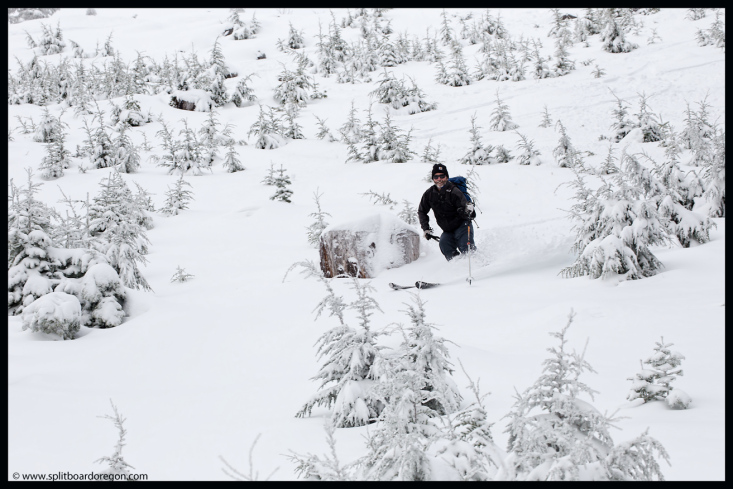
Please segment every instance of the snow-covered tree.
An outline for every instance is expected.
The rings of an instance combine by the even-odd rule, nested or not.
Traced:
[[[274,179],[273,184],[276,188],[275,194],[269,198],[270,200],[274,200],[291,203],[290,197],[291,197],[293,193],[289,187],[292,183],[283,166],[281,165],[279,170],[277,170],[277,175]]]
[[[436,148],[432,146],[432,138],[430,138],[422,153],[420,157],[420,161],[426,163],[444,163],[440,156],[441,148],[439,143]]]
[[[302,127],[296,120],[299,114],[300,109],[297,104],[288,103],[282,108],[284,115],[283,136],[290,139],[306,139],[302,131]]]
[[[643,142],[656,142],[663,139],[662,125],[658,118],[648,110],[647,97],[645,93],[640,94],[638,94],[640,98],[639,105],[639,112],[635,115],[637,119],[637,126],[641,128],[643,133]]]
[[[118,437],[112,456],[104,456],[95,461],[98,463],[105,463],[109,466],[102,472],[108,474],[120,474],[129,475],[131,470],[136,468],[127,463],[122,455],[122,450],[125,445],[125,438],[127,431],[124,427],[125,418],[119,413],[114,403],[110,400],[114,414],[114,416],[106,415],[100,417],[107,419],[113,422],[118,431]]]
[[[576,179],[569,184],[576,190],[574,205],[569,212],[570,218],[575,221],[576,239],[573,249],[578,255],[575,264],[560,271],[563,276],[572,277],[587,275],[591,278],[603,278],[614,274],[623,279],[638,279],[654,275],[663,265],[650,250],[650,246],[669,243],[669,237],[664,218],[658,210],[656,200],[645,198],[642,189],[629,182],[624,172],[614,174],[610,183],[599,176],[602,185],[595,190],[590,189],[579,172],[575,171]]]
[[[632,387],[627,396],[627,400],[632,401],[636,399],[642,399],[645,403],[654,400],[665,400],[677,389],[670,385],[679,376],[683,376],[683,371],[680,365],[684,357],[680,352],[669,350],[673,343],[665,343],[662,336],[661,342],[655,342],[654,354],[642,362],[642,370],[629,379],[632,383]],[[688,403],[679,407],[686,408]],[[644,364],[648,365],[648,368],[643,368]],[[680,395],[675,397],[680,400]]]
[[[75,296],[61,292],[51,292],[40,297],[25,307],[23,314],[22,330],[29,330],[59,336],[63,340],[74,339],[75,334],[79,331],[81,323],[81,305]]]
[[[233,142],[227,144],[227,152],[224,159],[223,166],[229,173],[246,170],[238,157],[238,153]]]
[[[354,277],[352,284],[357,297],[352,303],[346,303],[341,296],[336,295],[331,285],[331,279],[327,279],[315,263],[308,261],[295,264],[302,266],[305,276],[316,278],[326,287],[328,294],[316,307],[316,319],[325,311],[338,319],[339,324],[322,335],[318,341],[318,357],[324,363],[313,379],[320,382],[319,390],[301,409],[295,416],[300,417],[310,415],[314,406],[334,407],[331,417],[333,426],[338,427],[362,426],[373,421],[381,412],[383,406],[373,389],[381,373],[376,369],[376,361],[380,354],[376,341],[381,332],[374,329],[371,319],[375,311],[381,311],[375,299],[370,294],[376,290],[367,283],[361,283]],[[347,323],[346,314],[347,308],[356,311],[359,326],[353,327]]]
[[[48,252],[52,245],[51,239],[43,230],[37,229],[22,235],[22,247],[9,265],[8,274],[8,315],[18,315],[23,313],[24,309],[37,299],[51,292],[62,276],[57,270],[58,263],[54,256]]]
[[[703,196],[709,204],[707,216],[725,218],[725,132],[721,131],[716,133],[713,139],[713,147],[708,157],[704,158],[702,163],[703,169],[702,174],[702,178],[704,190]]]
[[[318,132],[316,135],[317,138],[322,140],[325,139],[329,142],[333,142],[337,141],[337,140],[330,131],[326,124],[326,120],[322,119],[315,115],[317,122],[318,128]]]
[[[520,127],[512,121],[509,112],[509,107],[499,98],[499,91],[497,88],[496,95],[496,103],[497,105],[492,112],[492,117],[490,123],[489,129],[493,131],[507,131]]]
[[[188,273],[184,269],[179,266],[178,265],[176,271],[169,282],[173,283],[176,282],[180,283],[185,282],[189,280],[195,276]]]
[[[572,144],[564,126],[559,119],[556,124],[556,130],[559,126],[560,137],[558,141],[558,144],[553,151],[553,155],[559,167],[563,168],[567,167],[571,168],[576,165],[577,155],[577,151]]]
[[[603,16],[603,20],[604,26],[600,36],[602,43],[602,48],[606,51],[612,53],[626,53],[638,48],[638,45],[630,41],[625,38],[625,33],[622,26],[618,23],[612,11],[616,9],[605,9]]]
[[[64,132],[64,126],[68,127],[68,125],[60,121],[60,118],[51,115],[48,108],[44,107],[44,109],[41,120],[36,126],[36,131],[33,137],[33,141],[44,143],[50,143],[63,136]]]
[[[544,105],[543,114],[543,118],[541,124],[538,126],[541,127],[546,128],[551,126],[552,124],[552,120],[548,110],[547,105]]]
[[[257,120],[250,128],[248,132],[248,136],[256,135],[254,146],[259,149],[275,149],[287,143],[282,136],[282,126],[280,120],[275,114],[272,108],[268,106],[268,112],[266,112],[264,107],[260,104],[260,112]]]
[[[458,162],[462,164],[475,165],[489,164],[495,161],[490,155],[491,151],[494,149],[493,146],[484,147],[479,132],[480,126],[476,126],[476,114],[474,113],[471,118],[471,128],[469,131],[471,135],[471,149]]]
[[[179,211],[187,209],[191,200],[194,200],[193,195],[193,191],[183,187],[188,187],[192,188],[191,184],[183,179],[183,174],[181,174],[173,187],[166,192],[166,199],[164,205],[159,211],[165,215],[172,216],[178,215]]]
[[[95,196],[89,210],[90,226],[91,235],[94,239],[94,247],[108,258],[109,263],[119,275],[125,286],[138,289],[152,290],[140,271],[137,265],[147,261],[144,256],[147,252],[148,239],[144,229],[139,223],[140,210],[133,197],[131,192],[118,172],[114,171],[101,182],[102,188],[99,194]]]
[[[314,201],[317,208],[316,212],[309,214],[309,216],[314,218],[316,221],[307,227],[307,235],[309,244],[314,247],[318,247],[321,235],[323,231],[328,225],[325,219],[326,216],[331,216],[330,214],[322,210],[320,201],[320,197],[324,194],[318,192],[318,188],[314,193]]]
[[[633,122],[628,119],[628,106],[625,101],[612,92],[611,93],[616,99],[616,108],[612,111],[615,119],[611,127],[613,133],[612,140],[615,142],[619,142],[632,130],[637,127]]]
[[[64,170],[69,168],[70,164],[70,154],[64,146],[66,137],[64,132],[55,135],[52,141],[46,144],[47,155],[43,158],[38,168],[42,171],[41,175],[45,178],[52,179],[63,176]]]
[[[354,100],[351,101],[351,107],[347,121],[339,129],[342,139],[346,143],[359,143],[362,138],[362,128],[361,122],[357,117],[357,112],[354,104]]]
[[[378,147],[377,156],[377,160],[386,160],[395,163],[402,163],[411,159],[417,154],[409,149],[410,139],[410,132],[404,134],[398,127],[393,125],[391,119],[388,108],[385,112],[385,119],[383,124],[380,124],[380,133],[377,142]]]
[[[136,147],[130,138],[126,133],[126,126],[121,126],[118,138],[113,143],[114,150],[113,157],[113,161],[117,170],[121,173],[134,173],[140,168],[140,157]]]
[[[631,442],[615,446],[610,433],[614,418],[602,414],[590,403],[579,398],[583,393],[592,399],[597,392],[579,379],[585,371],[595,372],[585,358],[585,350],[581,353],[567,351],[566,333],[575,315],[571,310],[567,325],[561,331],[550,334],[559,340],[559,347],[548,348],[551,356],[543,362],[543,373],[533,385],[517,396],[511,412],[507,416],[510,420],[506,430],[509,435],[508,455],[495,479],[502,480],[643,480],[664,479],[653,451],[668,461],[668,455],[660,443],[645,433]],[[632,457],[634,450],[639,455]]]
[[[256,76],[256,73],[252,73],[245,77],[241,77],[234,89],[230,98],[230,101],[234,103],[238,107],[247,106],[253,104],[257,99],[252,88],[248,84],[251,80],[251,76]]]
[[[32,170],[26,167],[27,181],[27,186],[23,188],[16,187],[12,179],[10,179],[8,201],[8,269],[12,266],[18,256],[27,246],[28,235],[33,231],[38,230],[49,236],[54,233],[54,227],[51,222],[54,211],[37,198],[36,195],[43,183],[34,183]]]
[[[534,147],[534,140],[529,139],[524,135],[515,130],[520,139],[517,145],[517,149],[522,152],[518,157],[518,163],[521,165],[528,165],[532,164],[537,165],[541,163],[539,156],[541,154],[539,150]]]
[[[314,80],[305,72],[306,66],[301,62],[295,71],[284,69],[277,78],[281,82],[274,90],[274,99],[279,103],[284,105],[290,103],[295,104],[306,105],[309,99],[313,98],[316,88]]]

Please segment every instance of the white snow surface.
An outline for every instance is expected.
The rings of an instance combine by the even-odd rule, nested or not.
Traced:
[[[297,479],[287,453],[328,453],[323,425],[330,413],[319,407],[305,420],[293,416],[319,387],[311,378],[319,369],[314,342],[337,321],[324,315],[314,322],[313,309],[326,293],[321,285],[294,272],[282,279],[292,263],[319,258],[306,239],[317,188],[329,223],[347,222],[356,214],[377,210],[362,194],[373,190],[418,205],[431,165],[415,159],[406,163],[347,163],[347,145],[316,139],[316,116],[323,118],[333,134],[346,121],[352,99],[362,122],[378,77],[372,83],[338,84],[335,77],[314,76],[327,98],[310,101],[298,118],[306,137],[270,151],[237,145],[245,171],[228,174],[217,158],[211,173],[185,177],[192,184],[195,200],[177,216],[155,214],[148,263],[140,269],[155,292],[128,290],[123,324],[109,329],[82,328],[73,341],[39,341],[38,335],[22,329],[21,317],[8,317],[8,471],[12,474],[102,471],[94,461],[113,451],[118,431],[101,415],[110,414],[110,398],[126,419],[125,460],[152,480],[227,480],[219,455],[245,474],[249,470],[248,452],[257,435],[261,435],[251,457],[257,474],[277,480]],[[404,311],[409,291],[391,291],[387,283],[441,282],[441,287],[421,291],[428,319],[448,341],[453,364],[460,360],[475,381],[479,377],[497,445],[506,447],[505,415],[511,408],[515,388],[521,392],[539,377],[548,348],[557,344],[548,333],[561,330],[571,309],[577,314],[567,334],[569,346],[581,350],[589,337],[585,359],[597,370],[580,378],[599,393],[591,403],[601,412],[621,409],[622,419],[612,433],[617,443],[636,437],[648,427],[670,454],[671,466],[659,461],[667,480],[725,480],[725,219],[716,219],[710,242],[688,248],[652,248],[666,268],[655,276],[636,281],[563,279],[557,273],[574,262],[572,223],[566,218],[573,192],[560,184],[573,178],[571,170],[558,167],[551,155],[560,133],[539,126],[545,103],[554,121],[561,120],[576,149],[593,152],[586,162],[599,166],[609,147],[598,136],[609,133],[616,94],[637,109],[638,93],[646,93],[651,108],[678,131],[684,127],[685,100],[693,106],[707,95],[712,119],[725,126],[725,52],[718,48],[696,44],[695,30],[709,27],[713,14],[695,22],[685,19],[686,9],[666,9],[644,18],[640,34],[626,36],[640,47],[627,54],[603,52],[597,35],[568,49],[577,69],[560,78],[514,82],[479,81],[460,88],[435,83],[436,66],[412,61],[389,69],[398,77],[409,74],[438,109],[413,115],[392,111],[393,124],[411,133],[411,149],[419,155],[431,138],[453,177],[468,171],[456,162],[470,149],[470,117],[475,114],[485,144],[502,145],[516,153],[517,133],[487,131],[498,89],[519,129],[541,152],[539,165],[498,164],[478,167],[477,253],[471,260],[473,283],[467,284],[468,260],[445,261],[435,242],[422,242],[423,256],[409,265],[383,271],[370,281],[383,313],[372,315],[372,328],[410,322]],[[112,44],[129,63],[141,52],[159,61],[194,49],[203,60],[227,23],[228,9],[97,9],[97,16],[85,16],[86,9],[61,9],[51,18],[8,25],[8,69],[33,58],[24,31],[39,39],[43,23],[61,27],[65,41],[74,40],[90,53],[113,32]],[[315,61],[319,20],[326,31],[331,17],[328,9],[248,9],[240,17],[247,22],[254,13],[263,27],[254,39],[218,38],[228,66],[241,77],[256,72],[250,83],[260,103],[275,106],[272,94],[283,63],[294,69],[292,59],[275,48],[276,39],[287,39],[290,22],[305,33],[305,51]],[[684,375],[675,382],[693,399],[687,410],[672,410],[661,401],[639,405],[625,401],[634,374],[662,336],[684,355]],[[128,131],[138,145],[144,132],[154,149],[143,153],[140,171],[122,175],[134,193],[136,181],[149,191],[158,209],[175,178],[147,159],[161,152],[158,121]],[[77,200],[97,194],[110,169],[76,171],[87,160],[74,159],[62,178],[44,183],[37,197],[60,210],[61,191]],[[555,41],[546,37],[552,18],[549,9],[495,9],[513,38],[539,38],[550,55]],[[8,144],[8,178],[25,186],[25,167],[34,168],[36,182],[46,146],[15,129]],[[394,32],[423,37],[440,27],[442,9],[388,10]],[[135,95],[144,113],[161,114],[177,133],[184,117],[197,130],[208,115],[169,107],[170,94],[153,95]],[[235,124],[234,138],[243,140],[260,112],[256,104],[240,108],[229,104],[217,110],[221,124]],[[365,427],[336,430],[337,452],[343,464],[365,454]],[[292,204],[270,200],[275,188],[260,184],[271,165],[285,167],[292,180]],[[630,135],[615,149],[662,158],[664,149]],[[33,105],[9,105],[8,126],[18,128],[17,116],[40,121],[43,108]],[[68,125],[67,149],[85,140],[82,120],[68,110],[62,118]],[[196,278],[183,283],[169,283],[179,265]],[[473,398],[459,367],[453,375],[466,400]],[[472,69],[480,46],[464,45],[464,56]],[[348,281],[335,280],[333,290],[353,300]],[[447,9],[454,28],[461,28],[454,14],[466,16],[470,9]],[[360,30],[347,28],[342,33],[347,41],[357,41]],[[602,78],[593,78],[594,62],[607,72]],[[373,117],[381,123],[383,107],[374,104]],[[72,53],[42,57],[51,64]],[[647,45],[653,27],[662,40]],[[400,339],[390,336],[382,344],[395,347]],[[241,78],[225,80],[230,92]],[[53,104],[48,110],[58,117],[62,107]],[[347,10],[332,9],[338,22]],[[562,10],[580,16],[580,8]],[[99,101],[109,115],[109,101]],[[255,60],[260,49],[268,59]]]

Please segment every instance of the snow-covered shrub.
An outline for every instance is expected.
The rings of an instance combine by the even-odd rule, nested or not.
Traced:
[[[170,100],[169,105],[179,109],[192,111],[207,112],[211,110],[215,105],[212,95],[208,92],[202,89],[190,89],[188,90],[173,90],[170,94]]]
[[[171,283],[176,282],[180,283],[185,282],[189,280],[195,276],[188,273],[184,269],[179,266],[178,265],[176,271],[170,281]]]
[[[273,184],[276,188],[275,194],[269,198],[270,200],[274,200],[291,203],[290,197],[291,197],[293,193],[289,187],[292,183],[283,166],[281,165],[279,170],[277,170],[277,176],[274,177]]]
[[[638,45],[630,41],[626,40],[623,28],[616,19],[610,9],[606,9],[603,20],[605,25],[601,33],[602,48],[606,51],[612,53],[626,53],[638,48]]]
[[[80,329],[81,317],[81,305],[75,296],[61,292],[52,292],[38,298],[24,308],[22,330],[30,330],[34,332],[39,332],[60,336],[63,340],[72,339]]]
[[[184,188],[184,186],[193,188],[191,184],[183,179],[183,175],[180,175],[173,188],[170,188],[166,193],[166,200],[164,205],[159,211],[165,215],[172,216],[178,215],[178,211],[187,209],[190,201],[193,200],[193,192]]]
[[[480,127],[476,125],[476,114],[474,113],[471,118],[471,128],[469,131],[471,135],[471,141],[472,147],[459,161],[460,164],[477,165],[489,164],[495,162],[495,159],[490,156],[491,151],[494,149],[493,146],[484,147],[479,131]]]
[[[576,202],[569,212],[570,218],[575,221],[576,239],[573,250],[579,254],[575,263],[559,272],[566,277],[575,277],[587,275],[591,278],[604,278],[615,274],[624,279],[638,279],[656,274],[663,265],[650,250],[650,246],[669,243],[668,229],[657,207],[656,199],[645,197],[643,189],[635,186],[624,172],[614,173],[610,182],[605,180],[603,176],[597,176],[602,183],[596,190],[589,189],[579,170],[575,169],[576,179],[569,184],[576,189]]]
[[[14,258],[8,269],[8,315],[19,315],[31,303],[42,296],[50,293],[60,277],[57,269],[58,263],[54,256],[49,255],[49,249],[52,245],[51,238],[42,230],[38,229],[20,235],[22,247]]]
[[[520,127],[512,121],[509,112],[509,107],[499,98],[499,91],[497,88],[496,95],[496,101],[497,105],[492,112],[492,117],[490,123],[489,129],[493,131],[507,131]]]
[[[591,403],[579,398],[582,393],[592,398],[597,392],[580,380],[581,373],[595,371],[585,359],[585,353],[568,352],[566,334],[575,315],[571,310],[567,325],[559,332],[549,334],[559,340],[559,346],[548,349],[552,356],[543,362],[543,373],[533,385],[517,396],[511,412],[507,416],[510,421],[506,431],[509,435],[508,454],[496,476],[496,480],[651,480],[664,478],[654,453],[668,461],[668,454],[659,442],[645,433],[630,442],[615,445],[609,432],[615,418],[601,414]]]
[[[559,167],[564,168],[571,168],[575,166],[577,159],[577,151],[572,144],[564,126],[559,119],[556,124],[556,128],[559,127],[560,137],[558,141],[558,145],[553,149],[553,155]]]
[[[227,152],[224,159],[223,166],[229,173],[246,170],[245,169],[238,157],[238,153],[233,142],[227,144]]]
[[[683,376],[683,371],[680,366],[682,361],[685,357],[680,353],[669,348],[674,343],[665,343],[662,336],[661,342],[655,342],[654,354],[642,362],[642,370],[629,379],[632,383],[632,387],[627,396],[628,401],[641,399],[645,402],[656,400],[662,400],[668,397],[675,390],[670,384],[679,376]],[[685,399],[690,396],[683,395],[678,399],[683,405]],[[644,364],[648,365],[648,368],[643,368]]]
[[[260,111],[257,122],[253,123],[248,132],[248,136],[256,135],[254,146],[259,149],[275,149],[287,143],[285,139],[282,135],[283,129],[280,119],[276,116],[272,108],[268,107],[268,112],[266,113],[264,107],[260,104]]]
[[[110,401],[115,416],[105,415],[102,418],[111,420],[114,424],[118,431],[118,437],[113,454],[110,456],[104,456],[95,461],[98,463],[107,463],[108,467],[101,473],[108,474],[119,474],[130,475],[129,469],[135,468],[126,462],[122,455],[122,450],[125,445],[125,438],[127,431],[124,427],[124,422],[127,420],[121,416],[111,399]]]
[[[232,102],[238,107],[247,106],[253,104],[257,99],[252,88],[248,84],[251,80],[251,76],[257,76],[253,73],[245,77],[240,78],[231,95],[230,100]]]
[[[337,296],[331,286],[330,279],[326,278],[316,264],[309,261],[294,264],[289,271],[298,265],[303,268],[302,273],[309,277],[314,277],[326,286],[328,294],[316,307],[316,319],[325,311],[338,319],[339,324],[326,332],[318,339],[318,358],[325,361],[313,380],[320,380],[319,391],[297,412],[296,417],[303,417],[310,414],[314,406],[334,407],[331,417],[334,427],[349,427],[366,425],[379,415],[384,406],[373,389],[380,374],[375,364],[380,349],[376,344],[377,337],[383,333],[372,328],[371,318],[375,310],[381,311],[377,302],[369,293],[376,290],[367,283],[361,283],[354,277],[353,286],[358,298],[347,305],[342,296]],[[356,328],[351,326],[346,322],[345,313],[348,308],[356,311],[359,324]]]
[[[518,157],[518,163],[521,165],[539,165],[542,161],[539,159],[540,151],[534,147],[534,140],[530,140],[524,135],[516,131],[515,131],[520,138],[516,148],[522,152]]]
[[[325,216],[331,216],[330,214],[322,210],[320,200],[322,193],[318,193],[318,188],[314,193],[314,201],[317,208],[316,212],[309,214],[309,216],[314,218],[316,221],[306,228],[308,232],[307,233],[308,243],[317,248],[319,244],[320,237],[323,231],[329,224],[325,221]]]

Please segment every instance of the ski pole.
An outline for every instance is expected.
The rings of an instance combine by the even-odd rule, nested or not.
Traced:
[[[467,243],[468,249],[467,251],[468,257],[469,275],[467,279],[467,280],[470,286],[472,282],[471,269],[471,263],[470,259],[471,253],[471,221],[469,221],[468,230]]]

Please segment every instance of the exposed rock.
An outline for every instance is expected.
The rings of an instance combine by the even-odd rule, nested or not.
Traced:
[[[320,240],[320,266],[326,277],[334,277],[341,275],[363,278],[372,278],[385,269],[394,268],[410,263],[420,256],[420,236],[414,228],[392,214],[379,212],[345,223],[330,226],[323,231]]]

